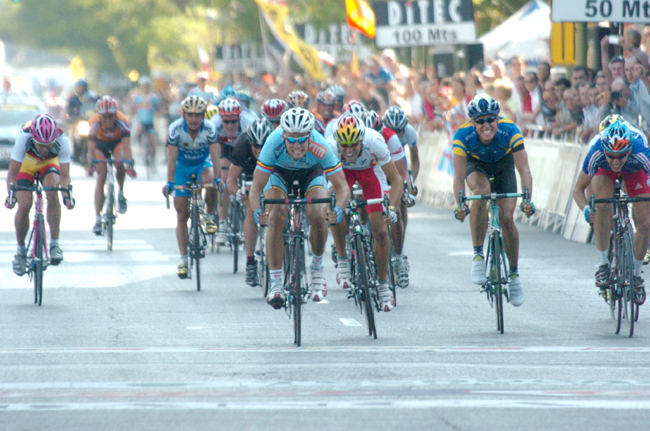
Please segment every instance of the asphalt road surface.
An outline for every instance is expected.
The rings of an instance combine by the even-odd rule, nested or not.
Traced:
[[[10,265],[16,248],[12,212],[0,207],[0,429],[5,430],[297,430],[378,429],[439,430],[587,430],[644,429],[650,418],[650,313],[643,307],[633,338],[614,334],[608,310],[593,284],[596,256],[593,246],[565,241],[560,236],[529,226],[520,226],[521,244],[520,271],[526,295],[525,305],[505,308],[505,335],[497,333],[494,313],[486,299],[469,280],[472,251],[468,223],[458,223],[449,210],[418,205],[411,210],[406,249],[411,267],[411,285],[398,293],[398,306],[391,312],[377,315],[378,340],[368,338],[363,318],[335,283],[335,269],[328,257],[325,264],[329,290],[325,303],[310,303],[304,308],[302,347],[293,346],[293,327],[286,313],[267,306],[260,289],[247,286],[242,273],[233,274],[230,250],[208,254],[203,265],[203,287],[198,293],[192,280],[179,280],[175,273],[179,257],[174,233],[175,211],[166,209],[160,191],[165,179],[161,171],[153,180],[127,180],[128,212],[117,220],[114,251],[108,252],[104,238],[93,235],[92,180],[73,168],[77,208],[63,211],[61,243],[66,261],[46,271],[42,307],[34,305],[30,280],[13,275]]]

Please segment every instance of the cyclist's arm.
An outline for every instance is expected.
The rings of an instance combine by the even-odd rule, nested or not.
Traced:
[[[167,146],[168,155],[167,178],[167,182],[174,182],[176,165],[179,150],[177,146],[171,145]]]
[[[526,152],[524,149],[517,151],[516,150],[513,154],[515,166],[520,176],[521,182],[522,190],[526,187],[528,187],[529,193],[529,200],[532,200],[533,192],[533,183],[529,165]]]
[[[11,159],[7,175],[7,182],[6,180],[7,188],[7,193],[9,194],[10,189],[10,185],[12,182],[15,186],[17,183],[17,175],[20,169],[22,162],[21,162]]]
[[[389,196],[390,200],[390,204],[395,207],[398,207],[403,193],[403,181],[401,181],[400,176],[396,168],[394,163],[391,161],[381,167],[385,174],[390,184],[390,192]]]
[[[60,163],[59,167],[60,169],[60,187],[64,188],[68,186],[71,182],[70,175],[70,164],[68,163]]]
[[[401,182],[408,181],[409,178],[406,163],[406,158],[402,158],[394,162],[395,167],[401,178]]]
[[[419,171],[420,168],[419,153],[417,146],[411,146],[413,147],[409,147],[409,150],[411,162],[411,168],[413,176],[413,181],[417,178]]]
[[[92,139],[88,139],[88,163],[92,163],[92,160],[95,159],[95,154],[97,146],[97,144],[96,140]]]
[[[214,174],[214,178],[221,178],[220,155],[220,145],[214,143],[209,146],[209,151],[210,155],[213,165]]]
[[[133,160],[131,145],[130,137],[125,137],[121,139],[121,144],[124,150],[124,154],[122,156],[124,159],[129,160]]]
[[[591,181],[591,177],[582,171],[581,171],[578,178],[573,190],[572,194],[574,200],[582,211],[588,202],[585,192]]]
[[[238,166],[234,164],[231,164],[229,171],[226,185],[229,192],[234,196],[236,195],[239,188],[237,183],[237,179],[240,178],[241,174],[243,171],[243,167]]]
[[[459,199],[459,191],[463,191],[464,194],[466,194],[465,186],[465,182],[467,171],[467,156],[462,156],[457,154],[453,154],[452,161],[454,173],[453,188],[454,197],[456,201],[457,205],[460,205]]]
[[[348,203],[350,196],[350,190],[344,175],[343,170],[339,170],[339,171],[329,176],[328,180],[332,182],[333,190],[336,194],[336,206],[342,209],[345,209]]]
[[[270,173],[267,173],[257,169],[254,172],[253,183],[249,192],[249,201],[251,205],[252,210],[254,211],[260,207],[260,196],[262,192],[270,177]]]

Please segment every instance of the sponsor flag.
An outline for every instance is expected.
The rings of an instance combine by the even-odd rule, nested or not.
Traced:
[[[453,147],[452,143],[453,137],[453,133],[452,128],[449,122],[445,122],[445,131],[448,138],[448,142],[444,149],[438,166],[438,170],[443,172],[453,177],[453,166],[452,159],[453,155],[452,151]]]
[[[289,12],[288,6],[286,0],[255,0],[272,32],[284,47],[294,52],[302,66],[309,74],[315,80],[323,81],[327,79],[321,68],[318,51],[311,46],[300,39],[294,27],[287,19]]]
[[[345,0],[347,13],[347,22],[350,28],[355,29],[369,38],[374,39],[375,35],[375,17],[373,9],[370,6],[365,0]]]

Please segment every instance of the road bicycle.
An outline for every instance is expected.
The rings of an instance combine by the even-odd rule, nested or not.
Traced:
[[[196,175],[192,175],[186,185],[174,186],[174,190],[189,190],[191,194],[189,202],[190,220],[190,225],[188,243],[188,259],[189,261],[188,276],[191,280],[193,271],[196,279],[197,287],[197,291],[201,291],[201,259],[205,257],[205,251],[208,247],[206,232],[204,222],[204,202],[200,192],[205,188],[213,188],[214,184],[200,184],[197,179]],[[166,198],[166,204],[168,209],[170,208],[169,197],[167,193]]]
[[[230,199],[231,203],[229,211],[229,223],[228,242],[231,248],[233,255],[233,273],[237,273],[238,269],[239,251],[244,242],[243,224],[246,216],[246,206],[241,197],[246,195],[247,189],[252,185],[252,181],[246,181],[246,175],[242,174],[239,181],[240,193],[236,196],[230,195]]]
[[[487,280],[479,292],[486,293],[488,301],[496,313],[497,329],[503,335],[504,327],[503,306],[504,298],[509,302],[507,286],[509,279],[509,271],[507,258],[505,252],[504,243],[499,222],[499,207],[498,203],[499,199],[516,198],[523,198],[524,205],[529,203],[529,189],[525,186],[523,193],[493,193],[481,195],[465,196],[462,189],[459,193],[460,206],[466,205],[466,201],[489,200],[489,219],[486,237],[488,244],[485,258]],[[494,189],[494,177],[489,178],[491,189]]]
[[[107,242],[107,249],[111,252],[113,245],[114,226],[118,215],[118,204],[115,192],[116,179],[114,163],[120,163],[120,162],[113,160],[110,152],[106,159],[93,159],[91,164],[103,163],[107,163],[107,174],[105,186],[106,187],[103,211],[101,215],[102,223],[102,234],[106,236]],[[128,162],[123,160],[121,163]]]
[[[42,296],[44,272],[50,264],[50,258],[47,243],[47,238],[45,224],[45,217],[43,213],[43,192],[54,191],[59,191],[66,192],[68,197],[74,204],[74,200],[72,196],[72,184],[65,187],[49,187],[43,186],[37,172],[32,186],[22,186],[11,183],[8,200],[15,203],[15,191],[28,191],[36,194],[33,225],[26,248],[29,252],[27,254],[27,273],[29,278],[34,284],[34,290],[35,304],[41,307],[42,301]]]
[[[610,204],[612,213],[612,225],[609,242],[609,263],[610,273],[607,288],[603,294],[609,306],[616,335],[620,332],[622,320],[626,319],[628,326],[628,336],[632,338],[634,331],[634,324],[638,319],[639,307],[635,300],[636,296],[635,292],[633,242],[634,233],[629,216],[629,204],[635,202],[649,202],[650,198],[646,197],[630,197],[622,191],[622,181],[620,177],[616,180],[613,198],[597,199],[592,194],[590,198],[590,210],[595,211],[595,204],[601,203]]]
[[[288,197],[283,199],[267,199],[262,195],[260,199],[261,213],[265,214],[265,205],[277,204],[288,205],[287,214],[288,223],[290,227],[287,240],[285,244],[285,280],[284,287],[286,295],[284,307],[289,317],[293,319],[294,333],[294,344],[301,346],[302,304],[306,303],[310,294],[306,271],[305,258],[305,243],[308,239],[303,228],[305,214],[304,209],[305,205],[323,203],[329,204],[332,211],[336,202],[334,193],[328,198],[302,198],[300,194],[297,181],[293,183],[292,191]]]
[[[257,268],[258,284],[262,289],[263,297],[267,297],[269,292],[270,282],[270,276],[268,262],[266,254],[266,225],[260,225],[258,232],[257,250],[255,251],[255,255]]]

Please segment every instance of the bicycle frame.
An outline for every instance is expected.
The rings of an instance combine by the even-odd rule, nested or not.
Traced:
[[[246,215],[246,207],[241,197],[230,195],[231,204],[230,207],[230,226],[229,241],[233,255],[233,273],[237,273],[238,267],[238,257],[240,244],[244,244],[245,239],[243,232],[243,226]],[[240,196],[244,196],[246,194],[247,188],[252,185],[252,181],[246,181],[246,175],[242,173],[239,181],[240,187]]]
[[[107,239],[107,247],[110,252],[113,246],[113,240],[114,226],[118,215],[117,206],[117,202],[115,194],[115,186],[116,182],[115,169],[115,163],[119,163],[112,158],[112,154],[109,153],[106,159],[93,159],[92,164],[103,163],[107,164],[106,189],[102,219],[103,231],[106,235]]]

